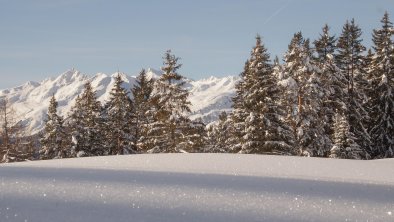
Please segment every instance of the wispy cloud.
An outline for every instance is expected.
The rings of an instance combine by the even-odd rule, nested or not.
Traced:
[[[279,8],[270,15],[263,23],[263,25],[265,25],[269,23],[273,18],[277,16],[286,8],[290,5],[290,3],[294,1],[295,0],[289,0],[286,2]]]

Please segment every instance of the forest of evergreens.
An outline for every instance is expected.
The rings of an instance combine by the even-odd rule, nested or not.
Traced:
[[[83,93],[79,95],[73,108],[67,116],[59,116],[57,110],[58,105],[54,95],[51,99],[48,110],[45,128],[39,135],[26,135],[22,121],[18,120],[16,114],[7,98],[2,98],[0,104],[1,125],[0,162],[92,156],[172,152],[210,152],[287,155],[356,159],[390,158],[394,156],[394,28],[386,12],[381,21],[381,26],[373,31],[372,39],[373,44],[369,50],[363,45],[362,31],[353,19],[346,22],[338,36],[331,33],[328,24],[322,28],[319,38],[312,41],[297,31],[291,40],[282,62],[276,57],[273,61],[260,36],[256,36],[256,42],[240,76],[242,80],[237,84],[232,113],[222,113],[216,123],[206,126],[202,121],[189,119],[188,115],[191,105],[188,99],[189,93],[184,87],[184,77],[177,72],[182,67],[176,56],[169,51],[165,53],[161,76],[157,79],[149,79],[143,69],[137,78],[137,83],[130,92],[122,88],[123,79],[118,75],[109,100],[102,104],[97,100],[94,90],[89,82],[86,83]]]

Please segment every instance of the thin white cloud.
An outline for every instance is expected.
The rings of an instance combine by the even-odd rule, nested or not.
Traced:
[[[281,12],[290,5],[290,3],[294,1],[295,0],[290,0],[286,2],[285,1],[284,5],[283,5],[279,8],[272,14],[263,22],[263,25],[265,25],[269,22],[275,17],[279,15],[280,13]]]

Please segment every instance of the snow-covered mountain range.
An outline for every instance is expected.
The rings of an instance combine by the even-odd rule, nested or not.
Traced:
[[[0,90],[0,97],[7,97],[17,114],[18,119],[24,120],[29,133],[36,133],[43,129],[47,110],[51,96],[54,94],[59,104],[58,112],[63,116],[67,116],[75,102],[76,97],[82,92],[86,81],[91,81],[92,85],[95,89],[97,93],[98,100],[104,103],[109,97],[109,93],[113,86],[114,82],[114,78],[118,73],[110,75],[99,73],[92,77],[84,74],[74,69],[72,69],[55,78],[49,78],[39,83],[30,81],[20,86],[4,90]],[[234,95],[235,91],[235,85],[240,77],[232,76],[222,78],[212,77],[195,81],[196,80],[188,80],[185,86],[191,93],[189,99],[192,104],[190,118],[193,119],[202,118],[205,123],[210,123],[217,120],[219,114],[223,111],[230,111],[232,103],[231,99]],[[125,83],[123,87],[129,90],[135,83],[135,76],[130,76],[120,72]],[[151,78],[156,78],[162,73],[153,69],[147,69],[147,75]]]

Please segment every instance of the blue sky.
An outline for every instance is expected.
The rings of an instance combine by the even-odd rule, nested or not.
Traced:
[[[162,64],[163,53],[170,48],[179,57],[183,66],[180,73],[194,80],[211,76],[238,75],[242,70],[244,62],[248,58],[256,33],[260,34],[272,57],[276,55],[282,56],[293,34],[301,30],[305,37],[315,39],[326,22],[332,27],[332,32],[338,35],[344,23],[354,17],[364,32],[364,44],[370,46],[372,29],[380,27],[380,19],[387,10],[394,22],[394,0],[211,0],[98,0],[0,0],[0,89],[19,85],[29,80],[40,81],[48,77],[56,76],[73,67],[89,75],[99,72],[110,74],[118,70],[134,75],[142,68],[152,67],[158,69]]]

